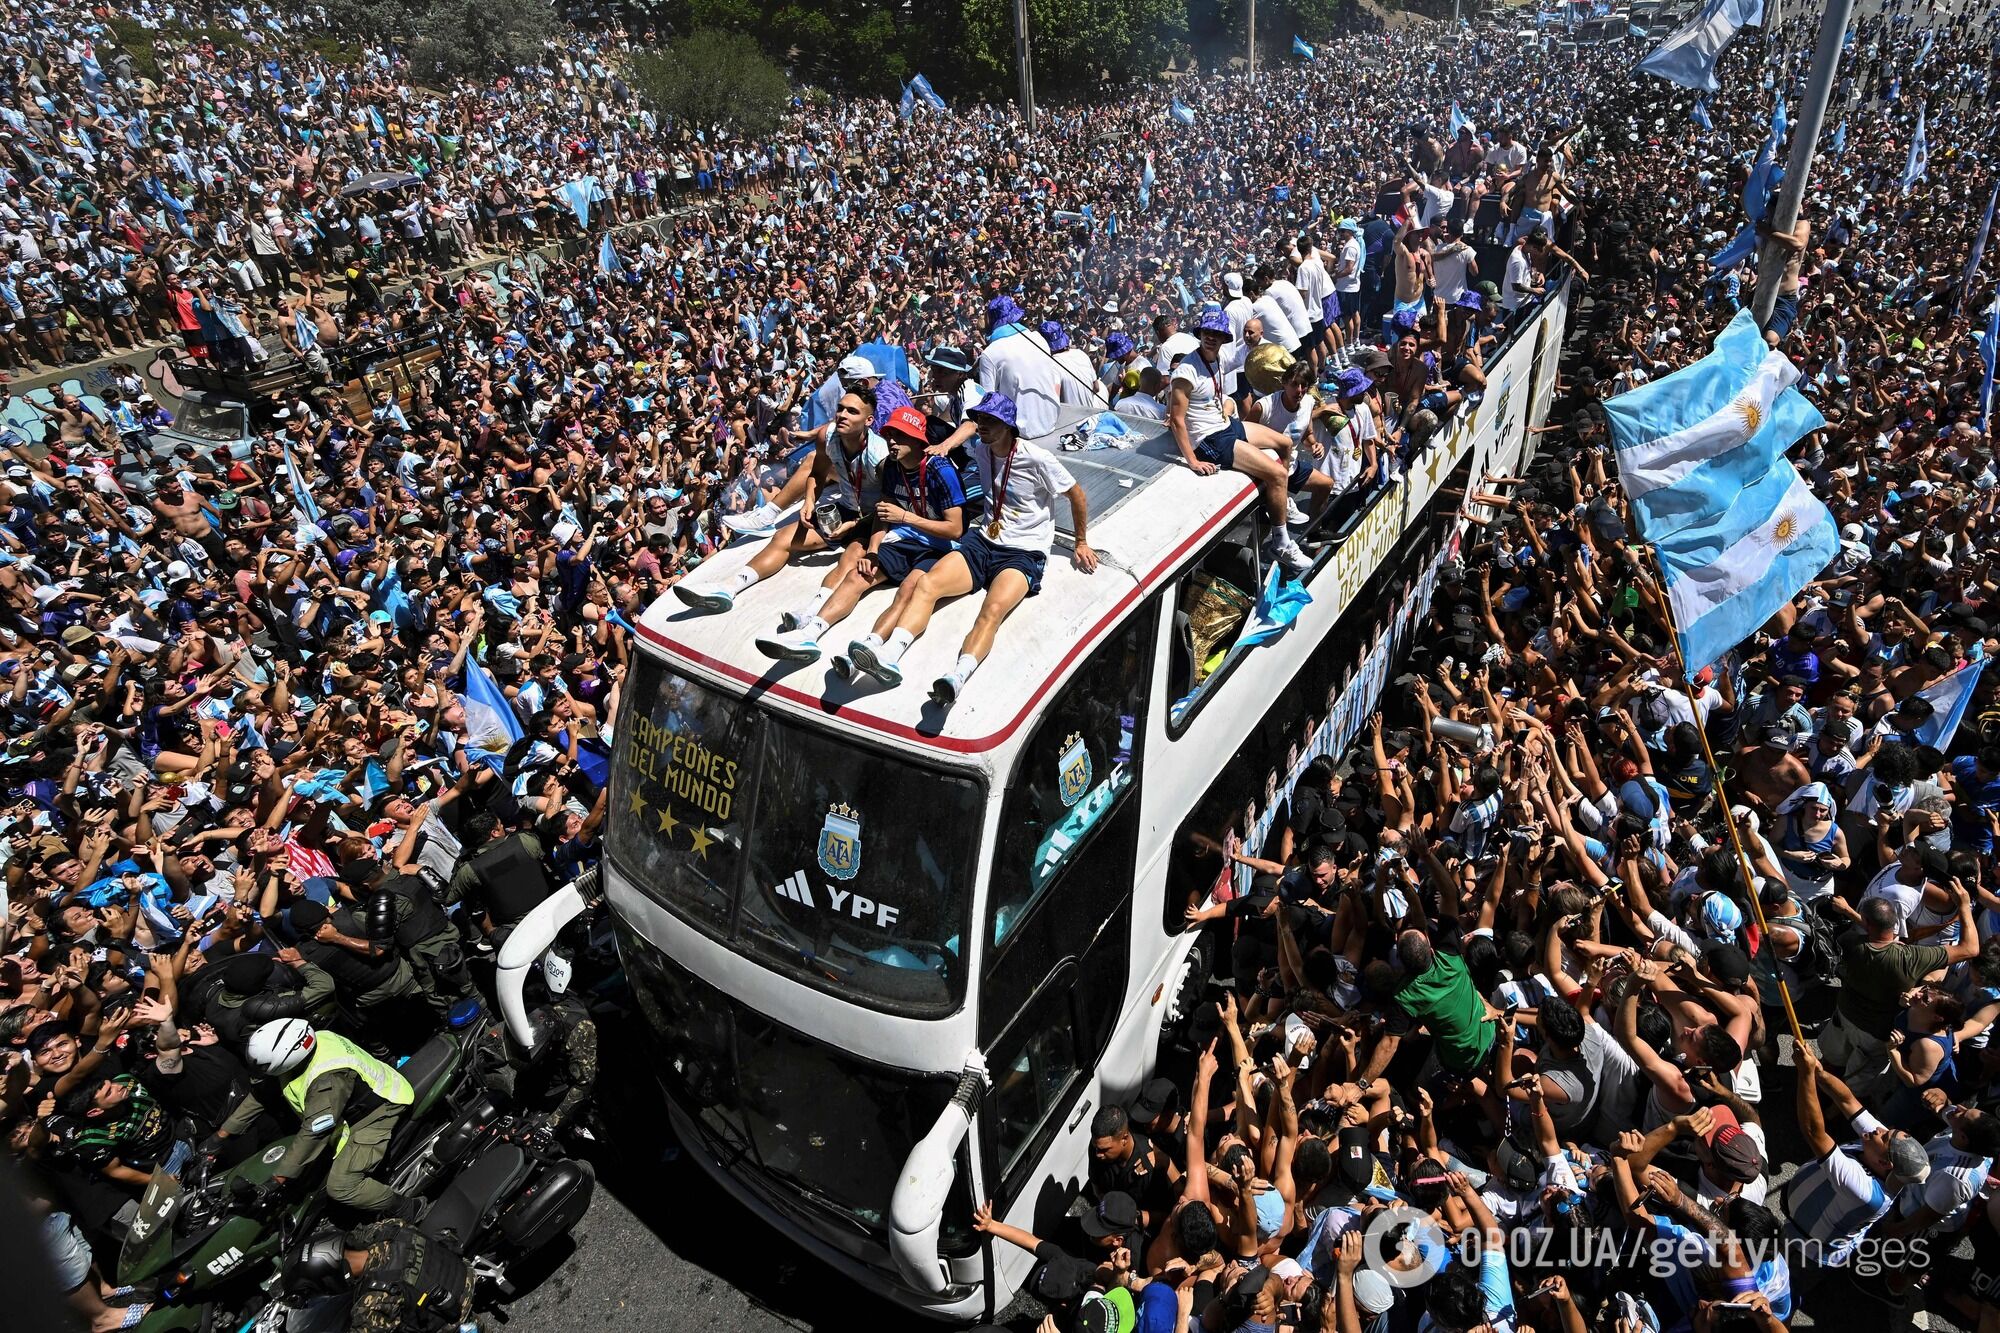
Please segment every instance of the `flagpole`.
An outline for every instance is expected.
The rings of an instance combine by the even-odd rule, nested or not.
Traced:
[[[1710,744],[1696,692],[1681,650],[1681,637],[1672,612],[1670,594],[1656,548],[1647,546],[1656,579],[1659,605],[1668,627],[1680,684],[1688,700],[1702,752],[1708,767],[1713,790],[1722,807],[1722,815],[1760,934],[1760,940],[1769,938],[1769,930],[1757,889],[1759,879],[1752,866],[1738,829],[1720,767]],[[1771,971],[1776,981],[1784,1010],[1796,1042],[1803,1044],[1805,1040],[1791,997],[1774,957]],[[1832,0],[1844,4],[1848,0]]]
[[[1808,86],[1792,130],[1793,141],[1780,194],[1769,226],[1772,233],[1786,236],[1795,229],[1840,60],[1854,0],[1827,0],[1819,31]],[[1790,257],[1784,246],[1767,236],[1760,249],[1753,309],[1760,328],[1769,324],[1778,298],[1778,289]]]
[[[1027,0],[1014,0],[1013,10],[1016,41],[1020,101],[1026,129],[1031,133],[1035,130],[1036,114],[1032,79],[1030,30]]]
[[[1248,81],[1254,85],[1256,74],[1256,0],[1248,0]]]

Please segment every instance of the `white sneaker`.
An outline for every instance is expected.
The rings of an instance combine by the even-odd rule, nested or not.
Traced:
[[[954,673],[949,673],[934,681],[929,695],[931,702],[943,708],[952,707],[963,688],[964,682]]]
[[[845,654],[837,654],[829,659],[829,663],[834,673],[844,682],[853,683],[856,677],[856,669],[850,658]]]
[[[1272,553],[1275,560],[1287,573],[1295,576],[1303,574],[1311,569],[1313,561],[1297,544],[1288,539],[1275,546]]]
[[[869,675],[881,683],[892,688],[901,684],[902,676],[899,667],[891,662],[883,662],[878,655],[880,645],[871,645],[861,640],[856,640],[850,643],[846,656],[854,669]]]
[[[1287,526],[1299,526],[1305,524],[1308,520],[1308,516],[1298,505],[1295,498],[1288,494],[1286,520]]]
[[[723,515],[722,523],[736,535],[758,537],[772,535],[784,511],[767,501],[760,504],[753,510],[741,514]]]
[[[781,613],[777,626],[779,633],[788,633],[801,627],[810,619],[812,613],[789,610]]]
[[[728,612],[733,606],[733,594],[723,589],[703,591],[692,588],[685,582],[673,584],[673,591],[681,600],[693,609],[709,613]]]
[[[779,660],[806,663],[817,661],[821,651],[815,636],[807,633],[802,629],[793,629],[774,636],[760,636],[754,641],[757,648],[768,656]]]

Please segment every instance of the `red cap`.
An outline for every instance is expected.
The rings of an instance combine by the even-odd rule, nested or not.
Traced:
[[[884,434],[902,434],[921,444],[928,444],[928,434],[926,418],[917,408],[906,405],[895,408],[890,414],[882,429]]]

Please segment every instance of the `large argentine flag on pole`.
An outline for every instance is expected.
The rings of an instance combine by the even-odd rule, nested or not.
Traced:
[[[1672,35],[1639,62],[1637,68],[1682,86],[1713,93],[1720,89],[1714,71],[1720,54],[1742,26],[1762,26],[1765,0],[1710,0],[1690,23]]]
[[[1654,546],[1666,581],[1686,671],[1696,673],[1750,635],[1831,561],[1840,547],[1833,519],[1783,453],[1802,436],[1825,422],[1793,386],[1798,373],[1781,354],[1768,350],[1749,311],[1732,320],[1709,356],[1682,370],[1605,402],[1622,483],[1631,497],[1640,536]]]

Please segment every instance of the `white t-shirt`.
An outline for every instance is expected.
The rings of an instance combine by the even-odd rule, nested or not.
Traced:
[[[1270,290],[1253,303],[1254,312],[1262,322],[1265,340],[1276,342],[1288,352],[1294,351],[1299,347],[1304,330],[1294,328],[1281,302]]]
[[[1037,446],[1018,441],[1010,455],[997,458],[977,436],[969,445],[989,492],[988,522],[997,516],[1002,524],[998,537],[989,538],[1000,546],[1046,554],[1052,547],[1055,535],[1054,504],[1059,497],[1077,483],[1055,455]],[[985,524],[980,525],[980,535],[987,535]]]
[[[1533,267],[1525,247],[1517,245],[1510,250],[1505,272],[1501,302],[1503,309],[1509,312],[1517,310],[1521,304],[1532,296],[1533,278]]]
[[[1072,346],[1055,354],[1055,360],[1066,373],[1062,379],[1061,400],[1066,404],[1102,407],[1106,398],[1095,388],[1096,372],[1088,353],[1077,347]]]
[[[1282,389],[1258,399],[1262,423],[1279,432],[1288,435],[1295,446],[1303,439],[1315,401],[1310,394],[1302,394],[1297,408],[1287,408],[1284,403],[1284,394]]]
[[[1526,167],[1528,159],[1528,153],[1525,145],[1518,142],[1504,146],[1496,144],[1485,153],[1484,162],[1485,166],[1517,171]]]
[[[1304,296],[1296,285],[1286,279],[1276,279],[1271,284],[1268,295],[1275,297],[1284,311],[1288,322],[1301,337],[1310,331],[1312,324],[1318,320],[1318,311],[1308,309]]]
[[[1448,304],[1457,300],[1466,289],[1470,264],[1474,257],[1473,247],[1462,242],[1454,242],[1438,247],[1433,254],[1433,266],[1437,296]]]
[[[1909,886],[1902,884],[1897,878],[1900,868],[1900,862],[1893,862],[1881,870],[1867,886],[1857,903],[1857,907],[1872,899],[1880,898],[1889,901],[1896,910],[1897,918],[1896,927],[1898,939],[1906,937],[1912,919],[1922,905],[1923,885]]]
[[[1339,252],[1339,264],[1347,266],[1347,272],[1341,273],[1336,268],[1335,285],[1337,293],[1345,294],[1359,292],[1365,260],[1364,250],[1360,237],[1349,234],[1342,243]]]
[[[1297,274],[1297,283],[1311,310],[1315,315],[1322,310],[1324,298],[1334,290],[1332,281],[1322,256],[1323,252],[1316,249],[1301,260]]]
[[[1424,202],[1421,214],[1423,226],[1440,227],[1450,213],[1456,201],[1455,193],[1450,187],[1426,184],[1423,188]]]
[[[1062,379],[1066,378],[1056,364],[1043,336],[1037,331],[1014,324],[995,330],[996,336],[987,345],[976,366],[976,378],[993,392],[1011,398],[1017,406],[1019,432],[1027,439],[1051,433],[1059,417]]]
[[[1172,382],[1186,385],[1188,394],[1186,421],[1190,443],[1197,443],[1227,426],[1227,418],[1220,405],[1224,376],[1219,368],[1211,368],[1199,354],[1184,359],[1173,371]]]

